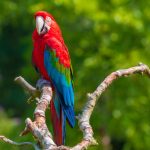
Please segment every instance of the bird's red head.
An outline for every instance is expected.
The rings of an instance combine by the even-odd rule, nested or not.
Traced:
[[[40,35],[47,33],[50,29],[53,21],[54,23],[55,21],[52,15],[44,11],[39,11],[34,14],[34,15],[36,22],[36,28],[39,35]]]
[[[41,16],[45,19],[47,18],[45,17],[49,17],[53,20],[54,20],[53,16],[49,13],[45,11],[39,11],[34,14],[35,19],[37,16]]]

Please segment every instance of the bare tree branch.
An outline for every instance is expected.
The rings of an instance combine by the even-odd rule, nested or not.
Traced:
[[[87,94],[87,101],[83,109],[82,108],[82,113],[77,116],[78,120],[80,129],[83,133],[83,140],[78,144],[74,147],[73,146],[72,150],[79,150],[86,149],[88,146],[97,144],[97,143],[93,136],[93,130],[90,124],[90,118],[97,101],[100,97],[103,92],[111,85],[113,81],[121,77],[126,77],[133,74],[139,73],[147,75],[149,78],[150,76],[150,70],[148,66],[144,64],[140,63],[138,64],[140,65],[126,69],[118,70],[112,73],[106,77],[102,83],[98,86],[96,90],[92,93]]]
[[[45,112],[49,105],[52,98],[52,89],[50,83],[45,81],[44,84],[45,85],[40,85],[41,87],[41,95],[39,100],[35,109],[34,116],[34,122],[32,122],[30,118],[27,118],[25,122],[26,122],[26,126],[24,130],[21,134],[22,136],[27,134],[27,133],[31,132],[35,138],[38,142],[38,146],[39,144],[41,148],[45,150],[52,149],[54,149],[56,146],[52,139],[52,136],[47,127],[45,117]],[[25,89],[30,93],[32,93],[32,96],[34,96],[40,91],[38,91],[26,82],[22,77],[18,77],[16,81]],[[32,90],[32,92],[29,91]]]
[[[35,144],[31,142],[22,142],[18,143],[20,142],[15,142],[9,139],[4,136],[0,136],[0,140],[1,140],[7,143],[18,146],[30,146],[34,147],[35,150],[40,150],[38,146]]]
[[[34,146],[35,150],[36,150],[35,145],[41,149],[44,150],[81,150],[86,149],[91,145],[96,145],[98,144],[94,138],[93,135],[93,130],[91,125],[90,124],[90,118],[97,101],[100,97],[103,92],[111,85],[113,81],[121,77],[126,77],[130,75],[139,73],[144,74],[150,77],[150,70],[148,66],[144,64],[141,63],[137,66],[133,67],[116,71],[107,76],[102,83],[98,86],[96,90],[92,93],[87,94],[87,101],[85,105],[82,110],[81,114],[77,116],[79,128],[83,133],[83,140],[79,143],[73,147],[71,148],[64,146],[57,147],[53,140],[53,139],[50,132],[47,127],[45,117],[45,112],[52,98],[52,89],[50,84],[45,81],[43,83],[41,82],[40,86],[41,92],[40,92],[35,88],[33,87],[26,81],[21,77],[18,77],[14,80],[18,83],[27,91],[29,92],[32,97],[37,98],[38,96],[39,100],[34,113],[34,120],[32,123],[31,119],[27,118],[26,121],[26,126],[25,130],[20,135],[24,135],[30,132],[32,133],[32,134],[36,139],[38,143],[34,144],[29,142],[22,143],[24,144],[14,142],[8,139],[3,136],[0,137],[0,139],[11,144],[16,145],[30,145]],[[40,99],[39,97],[41,94]]]

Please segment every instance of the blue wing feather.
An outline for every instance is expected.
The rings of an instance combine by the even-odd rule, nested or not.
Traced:
[[[63,75],[54,65],[53,66],[54,61],[58,62],[58,60],[57,56],[54,60],[52,57],[52,51],[48,49],[47,48],[44,52],[44,64],[47,71],[52,81],[56,91],[59,97],[60,101],[61,104],[65,114],[67,118],[67,119],[72,127],[75,125],[74,106],[74,95],[72,82],[71,81],[68,85],[67,78],[64,73]]]

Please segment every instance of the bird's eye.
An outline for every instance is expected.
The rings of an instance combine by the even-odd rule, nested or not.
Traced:
[[[46,22],[49,22],[47,23],[51,22],[51,18],[50,17],[46,17]]]

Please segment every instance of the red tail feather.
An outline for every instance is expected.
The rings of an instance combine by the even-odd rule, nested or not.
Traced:
[[[53,99],[50,104],[51,117],[54,133],[54,139],[56,144],[59,145],[63,145],[63,140],[62,125],[62,118],[59,119],[57,116],[57,115],[54,104]],[[60,116],[62,116],[61,114]]]

